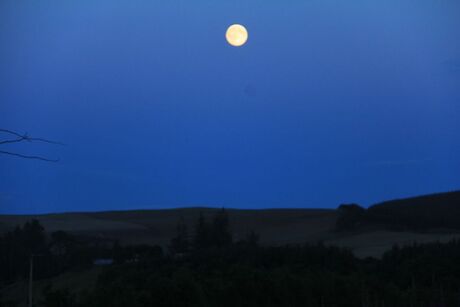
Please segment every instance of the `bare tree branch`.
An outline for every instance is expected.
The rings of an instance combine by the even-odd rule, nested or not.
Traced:
[[[1,155],[2,154],[5,154],[19,157],[29,159],[35,159],[50,162],[57,162],[60,160],[58,159],[50,159],[38,156],[32,156],[24,155],[16,153],[4,151],[0,150]]]
[[[21,138],[22,138],[22,135],[13,131],[5,129],[0,129],[0,133],[1,132],[12,134]]]
[[[14,135],[20,138],[13,140],[9,140],[0,142],[0,144],[11,143],[25,141],[37,141],[44,142],[52,144],[60,145],[64,146],[65,144],[60,142],[49,140],[48,139],[31,137],[26,133],[22,134],[9,130],[5,129],[0,129],[0,132],[2,132]]]
[[[57,145],[65,146],[66,144],[60,142],[54,141],[49,140],[41,138],[35,138],[27,137],[26,140],[29,141],[37,141],[44,142]]]
[[[10,140],[0,141],[0,145],[4,144],[15,143],[20,142],[24,140],[23,138],[19,138],[19,139]]]
[[[8,140],[0,141],[0,145],[15,143],[17,143],[25,141],[32,142],[32,141],[43,142],[51,144],[60,145],[65,145],[64,143],[48,140],[49,139],[39,138],[29,137],[27,133],[23,134],[20,134],[16,132],[10,130],[4,129],[0,129],[0,133],[1,132],[13,135],[19,138]],[[0,150],[0,154],[5,154],[19,157],[29,159],[33,159],[45,161],[50,162],[57,162],[60,160],[58,159],[50,159],[38,156],[25,155],[17,153],[6,151],[4,151]]]

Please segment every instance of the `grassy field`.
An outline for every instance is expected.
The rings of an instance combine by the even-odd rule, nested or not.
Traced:
[[[278,209],[256,210],[242,210],[228,209],[232,231],[236,240],[244,238],[249,231],[254,231],[259,234],[261,244],[268,245],[301,244],[307,242],[315,242],[322,241],[327,244],[336,245],[350,248],[357,256],[362,257],[372,256],[378,257],[395,244],[403,245],[418,242],[447,241],[451,239],[460,237],[459,232],[435,232],[427,233],[405,232],[394,232],[382,230],[378,230],[354,233],[334,233],[334,227],[337,216],[337,210],[313,209]],[[182,216],[188,225],[190,233],[193,232],[194,225],[200,213],[210,220],[217,209],[203,208],[182,208],[184,209],[122,211],[36,215],[0,215],[0,231],[10,229],[33,218],[39,219],[48,232],[63,230],[79,235],[85,235],[108,239],[117,239],[123,244],[156,244],[166,247],[174,233],[178,221]]]
[[[10,216],[0,216],[0,223],[3,229],[11,229],[15,226],[33,218],[38,219],[48,232],[59,230],[64,230],[75,234],[96,236],[111,239],[119,239],[122,244],[138,244],[142,243],[166,245],[174,234],[179,219],[183,217],[192,233],[195,223],[201,211],[205,217],[211,219],[216,209],[202,208],[189,208],[185,209],[105,212],[91,213],[71,213],[28,216],[22,215]],[[276,209],[274,210],[228,210],[232,226],[232,231],[236,240],[245,237],[248,232],[253,230],[260,234],[262,243],[274,245],[292,243],[296,243],[320,239],[334,227],[336,216],[335,210]]]

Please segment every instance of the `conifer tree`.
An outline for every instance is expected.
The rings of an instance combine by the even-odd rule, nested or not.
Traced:
[[[232,243],[232,235],[230,231],[229,219],[227,211],[223,207],[214,217],[213,221],[212,236],[212,245],[214,246],[221,247]]]
[[[185,253],[188,251],[189,247],[188,231],[187,226],[183,217],[181,217],[178,223],[176,230],[176,235],[171,241],[170,249],[172,253],[176,254],[179,253]]]
[[[194,246],[197,250],[198,249],[209,247],[209,227],[201,211],[197,223],[195,227]]]

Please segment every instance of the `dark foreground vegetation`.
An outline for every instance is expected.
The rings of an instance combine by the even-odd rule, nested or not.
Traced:
[[[56,284],[46,288],[34,306],[58,307],[195,306],[298,306],[323,307],[327,306],[374,307],[393,306],[409,307],[460,306],[460,241],[395,247],[380,259],[358,259],[348,250],[324,245],[320,243],[300,246],[267,247],[259,246],[257,233],[250,232],[244,240],[234,242],[229,226],[228,214],[222,209],[210,222],[199,216],[191,233],[183,221],[178,222],[177,233],[166,251],[158,246],[121,246],[116,242],[106,242],[75,237],[63,232],[56,232],[47,237],[42,226],[36,221],[32,221],[1,237],[0,244],[0,284],[4,286],[28,277],[30,255],[35,255],[35,279],[45,279],[66,272],[90,269],[97,259],[110,259],[109,265],[105,265],[94,288],[82,293],[77,293],[72,289],[65,289]],[[18,306],[13,302],[3,301],[0,306]]]

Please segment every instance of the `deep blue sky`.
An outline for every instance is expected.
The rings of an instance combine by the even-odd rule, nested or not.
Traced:
[[[65,142],[65,147],[32,143],[2,148],[28,154],[40,154],[61,159],[60,163],[48,163],[0,155],[0,213],[25,213],[190,206],[219,206],[249,208],[278,207],[335,207],[343,202],[356,202],[365,205],[387,199],[456,189],[460,188],[460,2],[456,0],[307,0],[303,1],[259,0],[170,0],[166,1],[110,0],[64,1],[0,0],[0,127]],[[229,47],[224,38],[226,27],[233,23],[243,23],[250,34],[248,43],[241,48]]]

